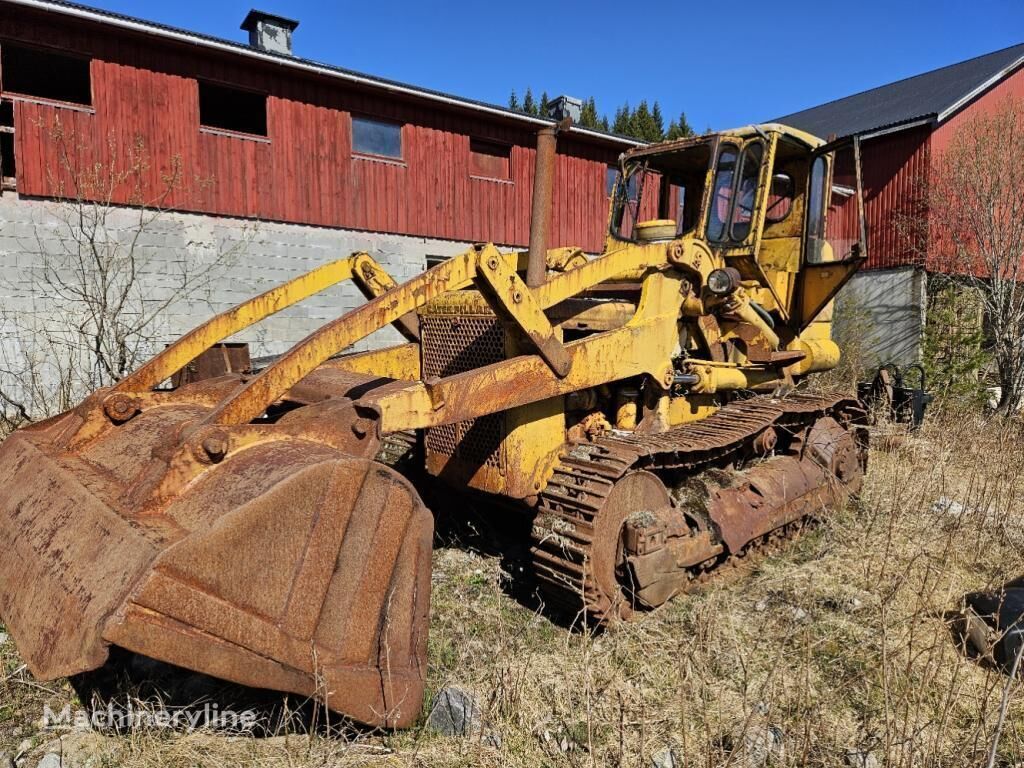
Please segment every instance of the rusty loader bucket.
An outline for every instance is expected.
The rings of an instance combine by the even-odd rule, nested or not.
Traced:
[[[398,728],[414,721],[422,705],[428,628],[432,518],[412,486],[392,469],[374,460],[382,438],[375,414],[342,396],[293,410],[283,418],[267,417],[268,406],[282,402],[281,382],[297,383],[328,357],[383,323],[394,322],[408,335],[416,332],[405,314],[372,299],[340,334],[315,335],[258,376],[231,375],[165,392],[154,388],[215,342],[342,279],[355,279],[369,297],[394,293],[394,284],[365,253],[329,264],[219,316],[182,338],[114,388],[95,393],[73,411],[16,433],[0,445],[0,614],[34,676],[45,681],[94,669],[105,663],[111,645],[246,685],[319,696],[334,710],[366,724]]]

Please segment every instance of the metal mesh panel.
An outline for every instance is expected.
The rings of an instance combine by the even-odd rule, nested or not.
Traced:
[[[420,320],[424,377],[447,377],[503,360],[505,356],[504,329],[494,316],[457,315],[438,315],[424,314]],[[504,436],[504,415],[491,414],[480,418],[432,428],[426,433],[426,447],[428,452],[457,457],[468,462],[500,468],[504,466],[503,440]]]

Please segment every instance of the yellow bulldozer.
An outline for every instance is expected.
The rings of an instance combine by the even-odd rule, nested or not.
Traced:
[[[547,246],[553,170],[560,124],[539,132],[529,250],[520,253],[479,244],[398,286],[365,252],[324,265],[201,324],[112,387],[95,392],[73,410],[16,432],[0,445],[0,614],[33,675],[45,681],[99,668],[113,646],[245,685],[323,697],[330,708],[358,722],[385,727],[409,726],[421,711],[426,671],[434,520],[413,481],[461,492],[497,499],[493,514],[528,517],[530,578],[542,600],[598,626],[631,619],[686,591],[721,564],[820,516],[858,489],[866,466],[864,410],[855,398],[806,392],[799,382],[838,363],[839,350],[830,337],[831,299],[865,259],[858,144],[832,144],[780,124],[763,124],[638,148],[622,155],[603,254]],[[368,301],[317,330],[262,369],[169,387],[171,377],[213,346],[269,316],[343,280],[355,281]],[[385,349],[346,354],[354,344],[390,323],[406,341]]]

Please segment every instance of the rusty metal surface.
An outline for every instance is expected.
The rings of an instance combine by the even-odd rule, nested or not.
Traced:
[[[248,373],[252,367],[248,343],[219,343],[206,350],[171,377],[172,386],[176,388],[191,383],[218,377],[230,373]]]
[[[607,435],[571,448],[563,457],[539,499],[533,529],[533,568],[544,598],[597,624],[632,618],[638,607],[651,608],[686,588],[688,583],[716,565],[720,554],[737,554],[755,540],[796,520],[816,515],[858,489],[864,468],[863,447],[856,434],[865,416],[856,401],[842,396],[796,394],[782,400],[757,398],[731,403],[708,418],[659,434]],[[620,479],[640,473],[654,479],[671,476],[681,483],[708,467],[717,467],[759,452],[780,430],[791,436],[790,449],[802,452],[799,456],[778,456],[742,473],[738,487],[715,491],[696,501],[696,508],[679,507],[666,514],[667,504],[656,504],[653,488],[629,512],[647,514],[630,525],[651,530],[625,532],[626,551],[619,553],[620,572],[616,581],[607,579],[608,545],[621,540],[617,529],[626,523],[620,509],[608,504]],[[712,530],[701,520],[705,508],[715,525]],[[623,561],[631,567],[628,573],[621,572]],[[658,540],[664,548],[660,553],[653,544]]]
[[[0,612],[32,673],[42,681],[94,669],[105,661],[110,644],[243,684],[325,697],[329,707],[362,722],[389,727],[410,725],[420,710],[426,662],[433,520],[412,486],[394,471],[367,458],[356,458],[316,440],[282,436],[230,453],[219,465],[162,505],[143,510],[132,502],[132,491],[160,466],[159,451],[180,428],[205,415],[209,407],[169,405],[146,411],[76,453],[59,449],[60,437],[78,417],[72,412],[45,429],[19,432],[0,445],[0,535],[6,544],[0,563]]]
[[[557,128],[553,126],[543,128],[538,132],[535,164],[531,214],[529,249],[529,259],[526,276],[526,284],[532,288],[541,285],[545,280],[553,188],[557,138]]]

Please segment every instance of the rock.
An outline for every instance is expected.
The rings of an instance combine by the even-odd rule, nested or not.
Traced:
[[[944,514],[953,517],[961,517],[970,510],[961,503],[944,496],[938,499],[932,504],[931,511],[934,514]]]
[[[799,622],[803,622],[809,619],[808,613],[803,609],[795,605],[792,609],[792,617],[794,621]]]
[[[851,768],[879,768],[880,763],[877,758],[872,752],[864,750],[850,750],[846,753],[845,760],[847,765]]]
[[[12,755],[7,752],[0,752],[0,768],[16,768],[16,764],[14,759]]]
[[[547,727],[549,720],[534,730],[535,735],[540,739],[549,750],[559,752],[564,754],[575,750],[577,745],[571,737],[569,733],[563,725],[557,725],[553,729]]]
[[[0,632],[0,647],[5,646],[9,641],[9,635],[5,632]]]
[[[784,760],[783,732],[778,727],[771,725],[763,727],[756,727],[748,730],[742,739],[743,750],[748,758],[748,763],[751,768],[765,766],[775,763],[781,764]]]
[[[483,743],[488,746],[492,747],[496,749],[501,749],[503,743],[503,739],[499,731],[488,729],[484,734],[483,739]]]
[[[103,737],[98,734],[90,732],[70,734],[48,742],[43,749],[44,755],[35,768],[95,768],[102,764],[105,741]]]
[[[676,758],[675,750],[670,747],[665,747],[655,752],[652,758],[651,764],[652,768],[680,768],[682,761]]]
[[[435,732],[445,736],[467,736],[481,732],[481,719],[479,707],[476,701],[470,694],[455,686],[446,686],[435,696],[426,726]]]

